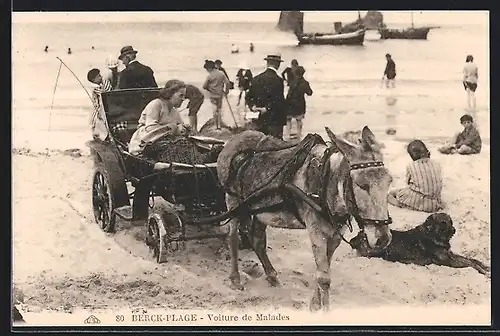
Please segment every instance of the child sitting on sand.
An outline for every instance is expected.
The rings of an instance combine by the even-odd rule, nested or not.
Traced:
[[[414,140],[408,144],[407,150],[413,162],[408,165],[406,171],[406,180],[408,187],[403,188],[390,191],[388,197],[388,202],[393,205],[418,211],[431,212],[436,212],[444,207],[441,199],[442,183],[442,170],[440,164],[430,159],[430,153],[424,143],[420,140]]]
[[[462,132],[457,135],[453,142],[453,145],[446,145],[438,149],[441,154],[453,154],[458,153],[462,155],[477,154],[481,152],[482,141],[478,131],[474,125],[472,116],[466,114],[461,117],[460,121],[464,129]]]

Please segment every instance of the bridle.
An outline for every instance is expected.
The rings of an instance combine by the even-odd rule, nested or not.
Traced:
[[[346,216],[341,216],[333,214],[330,209],[327,202],[327,198],[328,182],[330,174],[330,158],[334,152],[335,154],[334,147],[328,146],[323,155],[321,162],[321,175],[319,195],[319,202],[323,211],[330,223],[337,223],[341,222],[349,225],[349,228],[352,232],[352,227],[350,221],[350,214],[355,219],[361,231],[364,231],[365,225],[369,225],[382,226],[392,224],[392,219],[389,214],[388,219],[371,219],[361,217],[358,205],[354,194],[353,183],[351,172],[355,170],[365,169],[373,167],[381,167],[385,164],[381,161],[374,161],[352,164],[349,163],[345,155],[343,156],[349,165],[349,169],[344,183],[343,194],[343,198],[345,199],[349,214]],[[337,230],[343,240],[349,244],[350,244],[339,231],[340,227]]]
[[[378,226],[389,225],[393,222],[388,211],[388,219],[374,219],[362,218],[360,215],[359,207],[358,207],[354,193],[353,182],[351,174],[352,170],[364,169],[374,167],[383,167],[384,163],[381,161],[374,161],[368,162],[354,164],[350,165],[349,175],[347,179],[347,188],[344,188],[344,197],[347,201],[349,198],[348,206],[351,205],[351,212],[361,230],[364,231],[364,225],[371,225]]]

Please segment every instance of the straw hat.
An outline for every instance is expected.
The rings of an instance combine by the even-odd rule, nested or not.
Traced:
[[[110,56],[107,57],[106,61],[106,65],[109,69],[116,68],[119,66],[119,60],[117,58],[110,55]]]

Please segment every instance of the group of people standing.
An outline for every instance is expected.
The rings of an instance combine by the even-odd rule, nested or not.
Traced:
[[[305,96],[313,93],[309,83],[304,77],[305,69],[294,59],[282,73],[277,72],[283,61],[280,54],[271,54],[264,58],[267,69],[253,78],[252,71],[243,65],[235,75],[240,93],[238,104],[241,100],[242,93],[245,93],[245,105],[259,114],[255,122],[260,132],[282,139],[285,124],[289,135],[293,117],[298,121],[298,136],[301,137],[302,121],[306,112]],[[170,160],[185,161],[186,150],[172,151],[171,141],[179,141],[175,137],[197,131],[196,114],[205,100],[204,94],[195,86],[172,78],[160,91],[159,97],[150,102],[143,110],[136,130],[129,143],[129,152],[139,155],[144,154],[158,161],[168,153]],[[430,158],[430,152],[421,140],[414,140],[408,144],[407,151],[412,160],[406,171],[406,187],[390,191],[389,202],[393,205],[418,211],[435,212],[444,207],[441,197],[442,185],[442,169],[439,163]],[[126,66],[123,71],[117,72],[118,60],[108,59],[107,66],[110,71],[102,76],[98,69],[89,70],[88,80],[99,85],[101,90],[107,91],[115,89],[157,87],[153,72],[148,66],[143,65],[136,60],[137,52],[130,45],[121,49],[119,58]],[[213,108],[213,114],[217,128],[222,127],[221,110],[223,102],[233,85],[220,61],[205,60],[204,67],[208,73],[202,88],[207,91]],[[481,150],[481,138],[475,126],[473,116],[466,114],[459,119],[464,129],[452,141],[439,149],[441,154],[478,154]],[[472,93],[477,86],[477,66],[466,63],[464,70],[464,87]],[[387,55],[387,65],[383,75],[392,87],[395,77],[395,64],[391,57]],[[178,109],[185,99],[189,99],[190,125],[185,125],[182,121]],[[216,153],[209,153],[207,157],[193,150],[189,162],[206,162],[216,157]],[[467,63],[472,62],[472,57],[467,56]],[[285,98],[285,82],[288,88]],[[156,143],[152,148],[150,143]]]
[[[267,67],[265,71],[251,79],[242,77],[243,72],[241,68],[236,77],[244,79],[243,84],[239,81],[240,90],[246,92],[245,99],[245,104],[253,111],[259,113],[256,123],[260,131],[268,135],[283,139],[284,127],[287,126],[287,136],[291,136],[292,119],[296,119],[297,123],[297,132],[296,137],[300,139],[302,134],[302,121],[306,112],[306,106],[305,95],[312,95],[313,92],[308,81],[304,78],[305,68],[299,65],[297,60],[292,60],[291,66],[286,68],[280,75],[278,71],[283,61],[280,54],[270,54],[265,59]],[[287,93],[285,98],[285,81],[288,87]]]
[[[309,83],[304,77],[305,69],[298,64],[297,60],[292,60],[291,65],[279,75],[278,70],[283,62],[280,53],[266,56],[267,69],[262,73],[254,77],[250,69],[246,66],[242,66],[236,75],[237,84],[240,91],[238,98],[239,106],[244,93],[245,106],[259,113],[259,117],[255,122],[259,130],[266,134],[283,139],[283,128],[287,125],[287,132],[290,137],[293,119],[297,120],[297,139],[302,137],[302,121],[306,112],[306,105],[305,96],[314,94]],[[158,87],[153,70],[148,66],[141,63],[137,60],[137,51],[131,46],[124,46],[120,51],[118,58],[109,57],[106,62],[107,71],[103,72],[96,68],[91,69],[86,76],[89,81],[97,86],[95,94],[99,91],[103,92],[120,89],[147,88]],[[206,60],[204,66],[208,74],[202,86],[207,93],[212,107],[216,128],[221,129],[222,123],[221,110],[228,93],[234,86],[220,60]],[[185,99],[189,100],[188,104],[190,125],[193,132],[198,131],[197,114],[203,104],[205,95],[194,85],[186,84]],[[125,67],[122,71],[118,71],[119,61],[123,63]],[[285,98],[285,81],[288,88],[287,94]]]

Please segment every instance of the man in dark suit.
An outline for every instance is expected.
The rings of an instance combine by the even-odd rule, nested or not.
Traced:
[[[119,59],[123,62],[126,67],[121,73],[119,85],[119,89],[146,88],[158,87],[158,86],[155,80],[153,70],[149,67],[140,63],[136,59],[137,50],[136,52],[132,46],[125,46],[121,49]]]
[[[284,95],[284,86],[283,79],[278,75],[277,71],[283,61],[280,54],[268,55],[265,59],[267,62],[267,69],[263,72],[253,78],[247,94],[247,98],[248,106],[254,111],[258,111],[259,115],[257,122],[260,131],[268,135],[271,135],[281,139],[283,138],[283,127],[286,123],[286,105]]]

